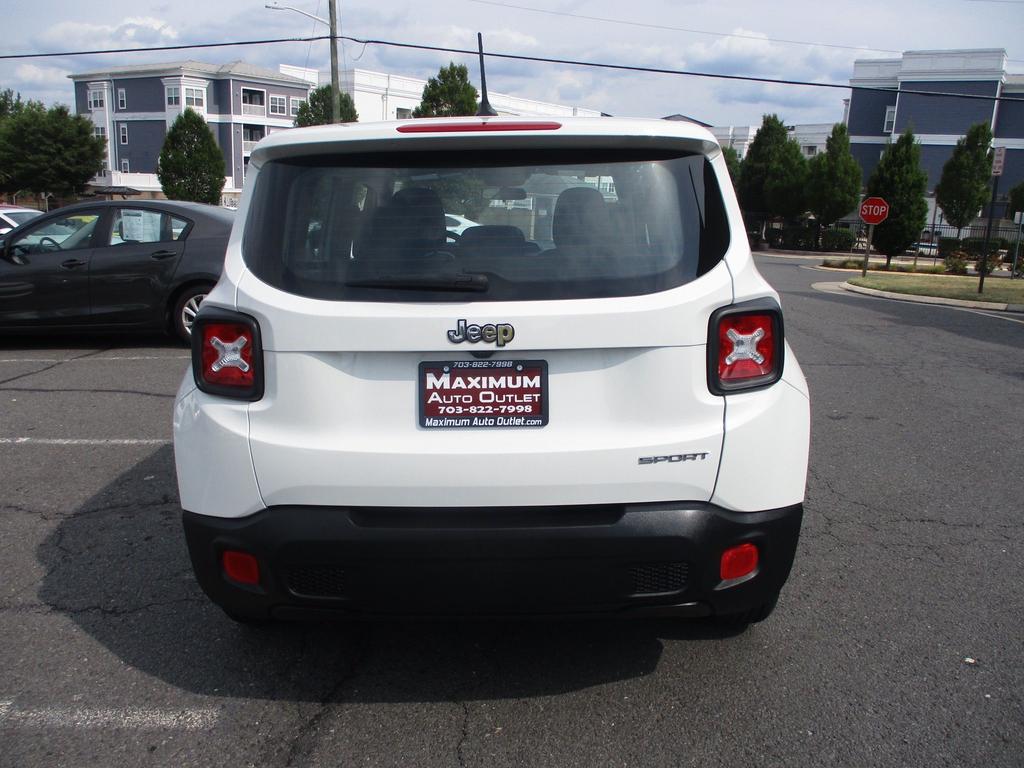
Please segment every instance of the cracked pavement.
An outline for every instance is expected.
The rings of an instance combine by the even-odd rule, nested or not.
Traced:
[[[729,635],[699,622],[404,622],[247,628],[234,625],[205,599],[192,577],[180,525],[172,450],[168,445],[0,444],[0,768],[38,766],[625,766],[1019,766],[1024,749],[1024,605],[1021,462],[1024,427],[1024,326],[979,314],[812,290],[818,275],[798,259],[758,258],[763,273],[783,294],[787,333],[811,386],[813,428],[805,523],[793,573],[774,616],[742,635]],[[171,400],[187,363],[185,350],[162,338],[0,339],[0,437],[169,439]]]

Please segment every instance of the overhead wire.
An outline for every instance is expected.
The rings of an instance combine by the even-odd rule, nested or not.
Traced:
[[[901,50],[842,44],[769,37],[760,35],[737,32],[725,32],[682,27],[671,25],[600,16],[519,5],[498,0],[469,0],[469,2],[484,5],[564,17],[650,29],[684,32],[692,34],[784,44],[867,52],[902,54]],[[973,0],[979,2],[1024,2],[1024,0]],[[1023,60],[1007,59],[1015,64]]]
[[[897,89],[877,86],[869,86],[728,74],[558,58],[494,52],[484,52],[484,56],[499,59],[630,72],[694,77],[739,82],[751,82],[770,85],[780,85],[891,93]],[[0,54],[0,61],[8,60],[114,54],[261,45],[291,42],[306,42],[331,39],[329,34],[302,38],[286,38],[130,48],[21,54]],[[468,49],[338,35],[339,39],[368,46],[375,45],[407,49],[477,56],[479,51]],[[998,102],[1024,103],[1024,97],[973,94],[900,88],[898,93],[931,97],[941,97]]]

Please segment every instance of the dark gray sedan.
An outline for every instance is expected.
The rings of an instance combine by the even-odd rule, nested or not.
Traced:
[[[0,240],[0,333],[57,330],[165,330],[187,340],[198,305],[220,277],[234,215],[232,211],[202,204],[170,201],[102,201],[72,205],[35,218],[11,231]]]

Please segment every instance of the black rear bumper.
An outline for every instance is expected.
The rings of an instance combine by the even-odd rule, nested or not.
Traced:
[[[788,578],[800,531],[803,505],[750,513],[731,512],[708,504],[688,502],[628,505],[451,509],[410,508],[272,507],[242,519],[226,519],[183,512],[183,522],[195,574],[208,597],[234,615],[256,619],[315,617],[327,612],[354,617],[429,615],[724,615],[740,613],[772,600]],[[739,583],[723,584],[719,572],[721,552],[744,541],[757,545],[760,560],[755,574]],[[233,583],[221,570],[221,552],[236,549],[255,555],[261,568],[258,587]]]

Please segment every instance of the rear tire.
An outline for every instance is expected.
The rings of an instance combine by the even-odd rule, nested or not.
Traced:
[[[769,600],[762,604],[739,613],[716,616],[714,621],[717,626],[731,631],[740,632],[744,631],[752,624],[760,622],[766,619],[773,613],[778,601],[778,593]]]
[[[210,285],[203,284],[189,287],[180,293],[173,306],[171,319],[173,330],[176,336],[187,344],[191,344],[191,327],[200,305],[212,288]]]

